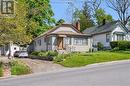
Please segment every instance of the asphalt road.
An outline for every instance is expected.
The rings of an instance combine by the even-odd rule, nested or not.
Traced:
[[[114,64],[101,65],[89,67],[80,68],[69,70],[67,70],[59,72],[48,73],[31,75],[22,77],[12,78],[0,80],[0,86],[130,86],[130,61],[126,62],[122,62]]]

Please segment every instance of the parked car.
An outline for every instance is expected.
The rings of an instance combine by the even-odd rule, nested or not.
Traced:
[[[17,51],[14,53],[14,57],[18,57],[23,58],[28,57],[28,52],[26,51]]]

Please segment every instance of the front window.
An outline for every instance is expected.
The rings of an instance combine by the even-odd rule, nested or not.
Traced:
[[[41,39],[38,40],[38,45],[41,46]]]
[[[74,45],[87,45],[87,39],[83,38],[74,38]]]
[[[120,34],[117,34],[117,40],[119,41],[120,40],[124,40],[124,35]]]
[[[66,45],[70,45],[71,43],[71,38],[67,37],[65,39],[65,43]]]
[[[110,34],[106,34],[106,42],[110,42]]]

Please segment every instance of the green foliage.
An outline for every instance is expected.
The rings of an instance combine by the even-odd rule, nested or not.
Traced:
[[[53,56],[53,57],[58,55],[59,54],[55,51],[47,51],[49,52],[44,51],[41,51],[37,52],[32,52],[31,55],[44,57]]]
[[[26,28],[27,24],[26,15],[27,11],[26,10],[26,5],[25,0],[17,0],[16,6],[14,6],[18,9],[15,10],[15,17],[13,18],[1,18],[0,21],[0,37],[1,41],[0,39],[1,44],[4,44],[10,42],[8,41],[13,41],[15,43],[22,45],[30,43],[30,41],[32,38],[33,37],[29,34],[27,34]]]
[[[130,42],[128,41],[112,41],[114,42],[110,42],[111,47],[112,49],[117,48],[120,50],[125,50],[130,49]]]
[[[66,58],[70,56],[70,54],[60,54],[54,58],[54,62],[56,62],[56,63],[64,61]]]
[[[38,56],[43,57],[47,57],[48,52],[47,54],[47,52],[42,52],[44,51],[40,52],[39,51]]]
[[[99,43],[98,41],[97,46],[98,51],[103,50],[104,47],[102,43],[100,41]]]
[[[120,60],[130,59],[130,53],[120,52],[116,52],[102,51],[103,52],[99,51],[101,52],[87,53],[84,54],[80,53],[71,55],[63,60],[64,61],[56,62],[66,67],[78,67],[87,65],[97,63],[106,62]]]
[[[49,56],[53,56],[53,57],[58,55],[58,52],[54,51],[48,51],[47,54]]]
[[[29,33],[30,33],[34,36],[32,37],[35,37],[39,35],[49,29],[51,25],[55,23],[55,19],[51,17],[55,16],[54,15],[54,14],[51,8],[50,1],[51,0],[39,0],[41,1],[33,0],[26,0],[26,2],[28,6],[28,14],[27,12],[28,26],[27,26]],[[35,23],[35,27],[33,27],[33,23],[34,25]],[[31,22],[32,24],[30,24]]]
[[[110,45],[113,50],[115,48],[118,47],[118,41],[114,41],[110,42]]]
[[[128,41],[118,41],[118,44],[119,50],[123,50],[130,49],[130,42]]]
[[[0,77],[4,76],[3,75],[3,69],[4,68],[0,67]]]
[[[36,55],[36,56],[40,53],[36,51],[35,51],[30,54],[32,55]]]
[[[96,20],[98,25],[102,25],[103,20],[105,19],[106,22],[110,22],[114,20],[113,19],[111,15],[106,14],[106,12],[101,8],[97,10],[96,11],[96,15],[95,13]]]
[[[31,73],[31,71],[29,67],[23,63],[22,62],[14,61],[13,61],[10,63],[11,67],[11,74],[14,75],[22,75]]]
[[[3,64],[0,60],[0,77],[4,76],[3,75]]]
[[[85,11],[89,9],[78,10],[77,8],[73,15],[74,17],[75,22],[77,22],[77,19],[80,23],[81,31],[85,30],[87,28],[94,26],[94,22],[91,18],[91,14],[90,16],[89,11]]]

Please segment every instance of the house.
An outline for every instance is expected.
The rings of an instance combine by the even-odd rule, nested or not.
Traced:
[[[15,52],[15,51],[19,51],[20,49],[21,48],[17,45],[12,43],[8,43],[10,44],[6,44],[0,47],[0,57],[1,55],[8,56],[8,55],[10,51],[10,55],[13,56]]]
[[[60,53],[76,52],[84,52],[89,51],[89,50],[91,47],[91,41],[89,35],[83,34],[80,32],[80,24],[78,23],[74,24],[76,25],[68,24],[63,24],[56,27],[44,33],[38,37],[34,39],[32,44],[33,44],[31,48],[32,49],[35,51],[56,51]]]
[[[130,41],[130,34],[129,30],[125,27],[124,27],[120,21],[115,21],[107,23],[104,22],[103,24],[99,26],[95,26],[90,28],[88,28],[82,32],[87,35],[91,35],[91,38],[93,47],[95,47],[98,43],[99,42],[103,44],[105,46],[103,47],[110,48],[110,42],[112,41],[125,40]]]

